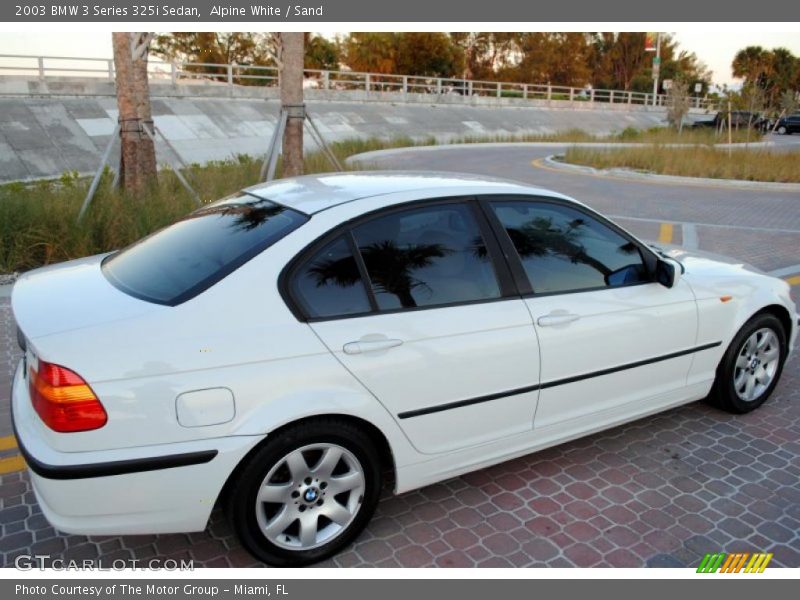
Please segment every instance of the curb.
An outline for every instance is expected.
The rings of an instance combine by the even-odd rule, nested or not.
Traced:
[[[506,147],[519,148],[561,148],[565,147],[612,148],[624,148],[649,147],[655,144],[636,142],[479,142],[475,143],[442,144],[418,146],[408,146],[370,151],[350,156],[345,159],[345,164],[352,165],[412,151],[417,152],[425,152],[442,150],[488,148],[502,148]],[[747,144],[741,143],[729,144],[715,144],[714,148],[769,148],[775,146],[775,142],[766,141]],[[693,147],[699,144],[659,144],[665,147]]]
[[[679,185],[685,185],[723,187],[734,189],[756,190],[782,192],[795,192],[800,193],[800,183],[765,182],[745,180],[705,178],[656,174],[636,171],[624,168],[598,169],[591,167],[566,163],[555,159],[557,155],[549,155],[543,159],[549,168],[578,173],[591,176],[600,176],[614,178],[635,179],[645,183],[667,183]]]

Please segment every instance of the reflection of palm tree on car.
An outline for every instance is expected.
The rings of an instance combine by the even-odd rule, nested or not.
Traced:
[[[285,208],[268,201],[223,204],[199,209],[187,215],[186,220],[201,217],[215,215],[235,217],[230,226],[243,231],[253,230],[275,216],[285,211]]]
[[[540,216],[532,219],[520,227],[507,229],[508,234],[522,259],[530,257],[560,256],[568,259],[574,264],[584,264],[597,271],[606,277],[613,272],[607,266],[588,254],[586,248],[580,241],[580,237],[583,233],[586,223],[583,219],[573,219],[563,229],[553,225],[553,218]],[[631,255],[636,252],[636,247],[631,243],[625,243],[617,249],[624,254]]]
[[[402,307],[416,307],[417,303],[412,294],[413,290],[427,287],[426,283],[412,275],[412,271],[431,266],[434,258],[441,258],[453,251],[440,244],[411,244],[400,247],[392,240],[384,240],[360,248],[372,285],[376,293],[387,293],[397,297]],[[361,277],[353,258],[348,256],[341,259],[320,261],[311,266],[309,271],[316,279],[317,286],[323,286],[331,282],[342,287],[353,286]]]

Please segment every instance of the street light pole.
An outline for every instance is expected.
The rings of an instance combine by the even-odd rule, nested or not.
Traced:
[[[661,55],[660,57],[661,41],[662,37],[660,32],[657,33],[656,50],[656,54],[653,60],[653,67],[652,71],[653,75],[653,106],[657,106],[658,86],[660,70]]]

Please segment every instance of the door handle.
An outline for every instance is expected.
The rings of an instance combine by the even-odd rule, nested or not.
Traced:
[[[403,341],[399,339],[381,339],[375,340],[364,339],[344,344],[343,351],[345,354],[352,355],[385,350],[402,345]]]
[[[538,325],[543,327],[548,326],[554,326],[567,324],[580,319],[580,315],[559,311],[555,311],[549,314],[539,317],[537,320]]]

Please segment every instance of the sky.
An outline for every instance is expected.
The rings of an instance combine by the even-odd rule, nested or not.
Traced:
[[[681,49],[693,52],[713,71],[713,82],[717,84],[729,84],[738,82],[732,76],[730,65],[737,51],[747,46],[760,46],[770,49],[778,47],[784,47],[788,49],[796,56],[800,56],[800,32],[750,32],[719,33],[696,31],[678,31],[673,33]]]
[[[713,71],[713,82],[717,84],[737,84],[730,71],[731,61],[738,50],[749,45],[760,45],[769,49],[781,46],[788,48],[795,56],[800,56],[800,32],[737,31],[733,32],[711,32],[692,29],[672,31],[682,49],[693,52]],[[96,31],[90,32],[48,32],[44,33],[24,32],[5,32],[0,35],[0,54],[24,54],[62,56],[107,58],[112,57],[110,34]],[[8,60],[0,60],[0,64],[8,64]]]

